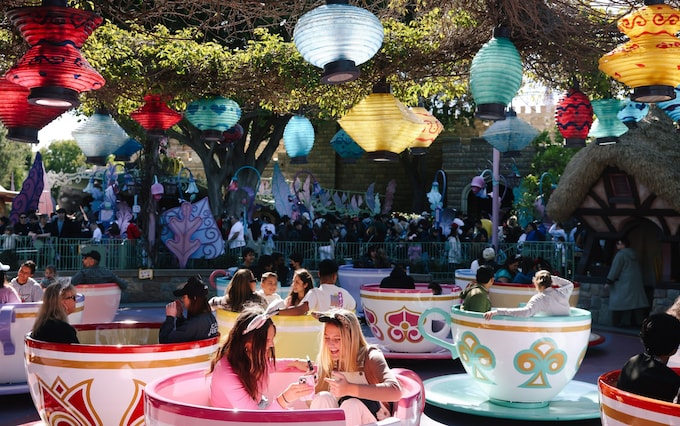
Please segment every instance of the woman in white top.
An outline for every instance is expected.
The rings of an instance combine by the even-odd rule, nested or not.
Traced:
[[[531,297],[531,298],[524,307],[516,308],[496,308],[483,314],[486,320],[490,319],[495,315],[502,315],[520,317],[530,317],[540,313],[546,315],[551,316],[570,315],[570,310],[569,299],[573,290],[574,286],[572,282],[560,277],[555,276],[551,276],[549,271],[545,270],[540,270],[534,276],[533,283],[538,293]],[[553,283],[557,285],[557,288],[552,287]]]

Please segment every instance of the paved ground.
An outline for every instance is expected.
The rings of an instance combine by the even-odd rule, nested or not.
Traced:
[[[635,331],[609,329],[598,329],[593,331],[606,338],[604,343],[590,348],[579,371],[574,380],[595,384],[599,375],[605,372],[620,368],[630,356],[640,351],[641,347]],[[497,425],[518,425],[526,426],[528,421],[507,420],[482,417],[454,412],[427,405],[421,426],[453,425],[462,426]],[[33,424],[40,420],[29,394],[0,396],[0,426],[11,426]],[[442,375],[463,373],[464,371],[459,361],[447,360],[391,360],[390,364],[394,367],[408,368],[418,373],[424,380]],[[165,312],[157,306],[150,309],[136,306],[124,309],[119,312],[117,319],[128,319],[132,318],[161,321]],[[600,425],[600,420],[584,420],[586,421],[559,422],[563,426],[583,426]],[[553,425],[557,422],[530,422],[531,426]]]

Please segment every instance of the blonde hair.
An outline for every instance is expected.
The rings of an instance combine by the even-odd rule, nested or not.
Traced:
[[[355,372],[363,370],[364,365],[364,361],[369,350],[370,346],[363,335],[360,324],[356,316],[353,312],[343,309],[333,309],[319,315],[319,320],[324,322],[324,332],[321,338],[321,347],[317,361],[318,367],[316,392],[325,390],[329,391],[329,384],[323,379],[330,378],[333,371]],[[341,336],[340,359],[337,365],[333,361],[328,347],[325,340],[325,331],[330,325],[338,327]]]

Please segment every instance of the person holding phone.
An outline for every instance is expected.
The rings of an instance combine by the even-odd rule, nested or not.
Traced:
[[[195,276],[189,278],[187,282],[181,289],[176,290],[172,293],[179,298],[166,305],[166,318],[159,331],[159,343],[176,343],[200,340],[218,336],[218,325],[207,300],[208,288],[199,277]],[[188,311],[185,319],[184,315],[184,309]]]
[[[346,424],[350,426],[376,422],[390,416],[390,411],[387,407],[389,403],[398,401],[401,397],[401,387],[395,376],[391,371],[381,351],[376,347],[368,344],[361,330],[360,324],[354,312],[343,309],[332,309],[326,312],[312,312],[313,316],[325,324],[318,360],[316,395],[310,404],[310,408],[340,408],[345,412]]]

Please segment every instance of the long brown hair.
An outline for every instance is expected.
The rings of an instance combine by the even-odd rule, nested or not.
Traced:
[[[68,322],[68,317],[62,302],[62,297],[65,295],[76,295],[76,289],[72,285],[62,288],[60,283],[55,283],[48,286],[44,292],[41,306],[34,324],[32,330],[34,332],[44,326],[49,320],[54,319],[59,320],[64,322]]]
[[[304,294],[306,295],[314,286],[314,280],[311,274],[308,270],[304,269],[299,269],[294,272],[294,276],[299,276],[304,286]],[[291,291],[289,295],[291,299],[291,303],[290,306],[296,306],[302,299],[298,294],[291,289]]]
[[[237,318],[234,326],[231,330],[226,341],[218,350],[211,363],[209,373],[213,372],[217,363],[225,357],[248,393],[257,403],[267,384],[270,365],[275,368],[275,353],[274,348],[267,348],[267,338],[269,327],[276,327],[270,317],[259,327],[245,334],[244,332],[250,323],[256,316],[264,314],[265,310],[260,305],[246,305]],[[246,343],[251,342],[250,350],[246,349]]]
[[[234,275],[226,290],[226,295],[231,311],[240,313],[247,301],[253,301],[253,291],[251,287],[251,280],[254,279],[254,275],[250,269],[239,269]]]

